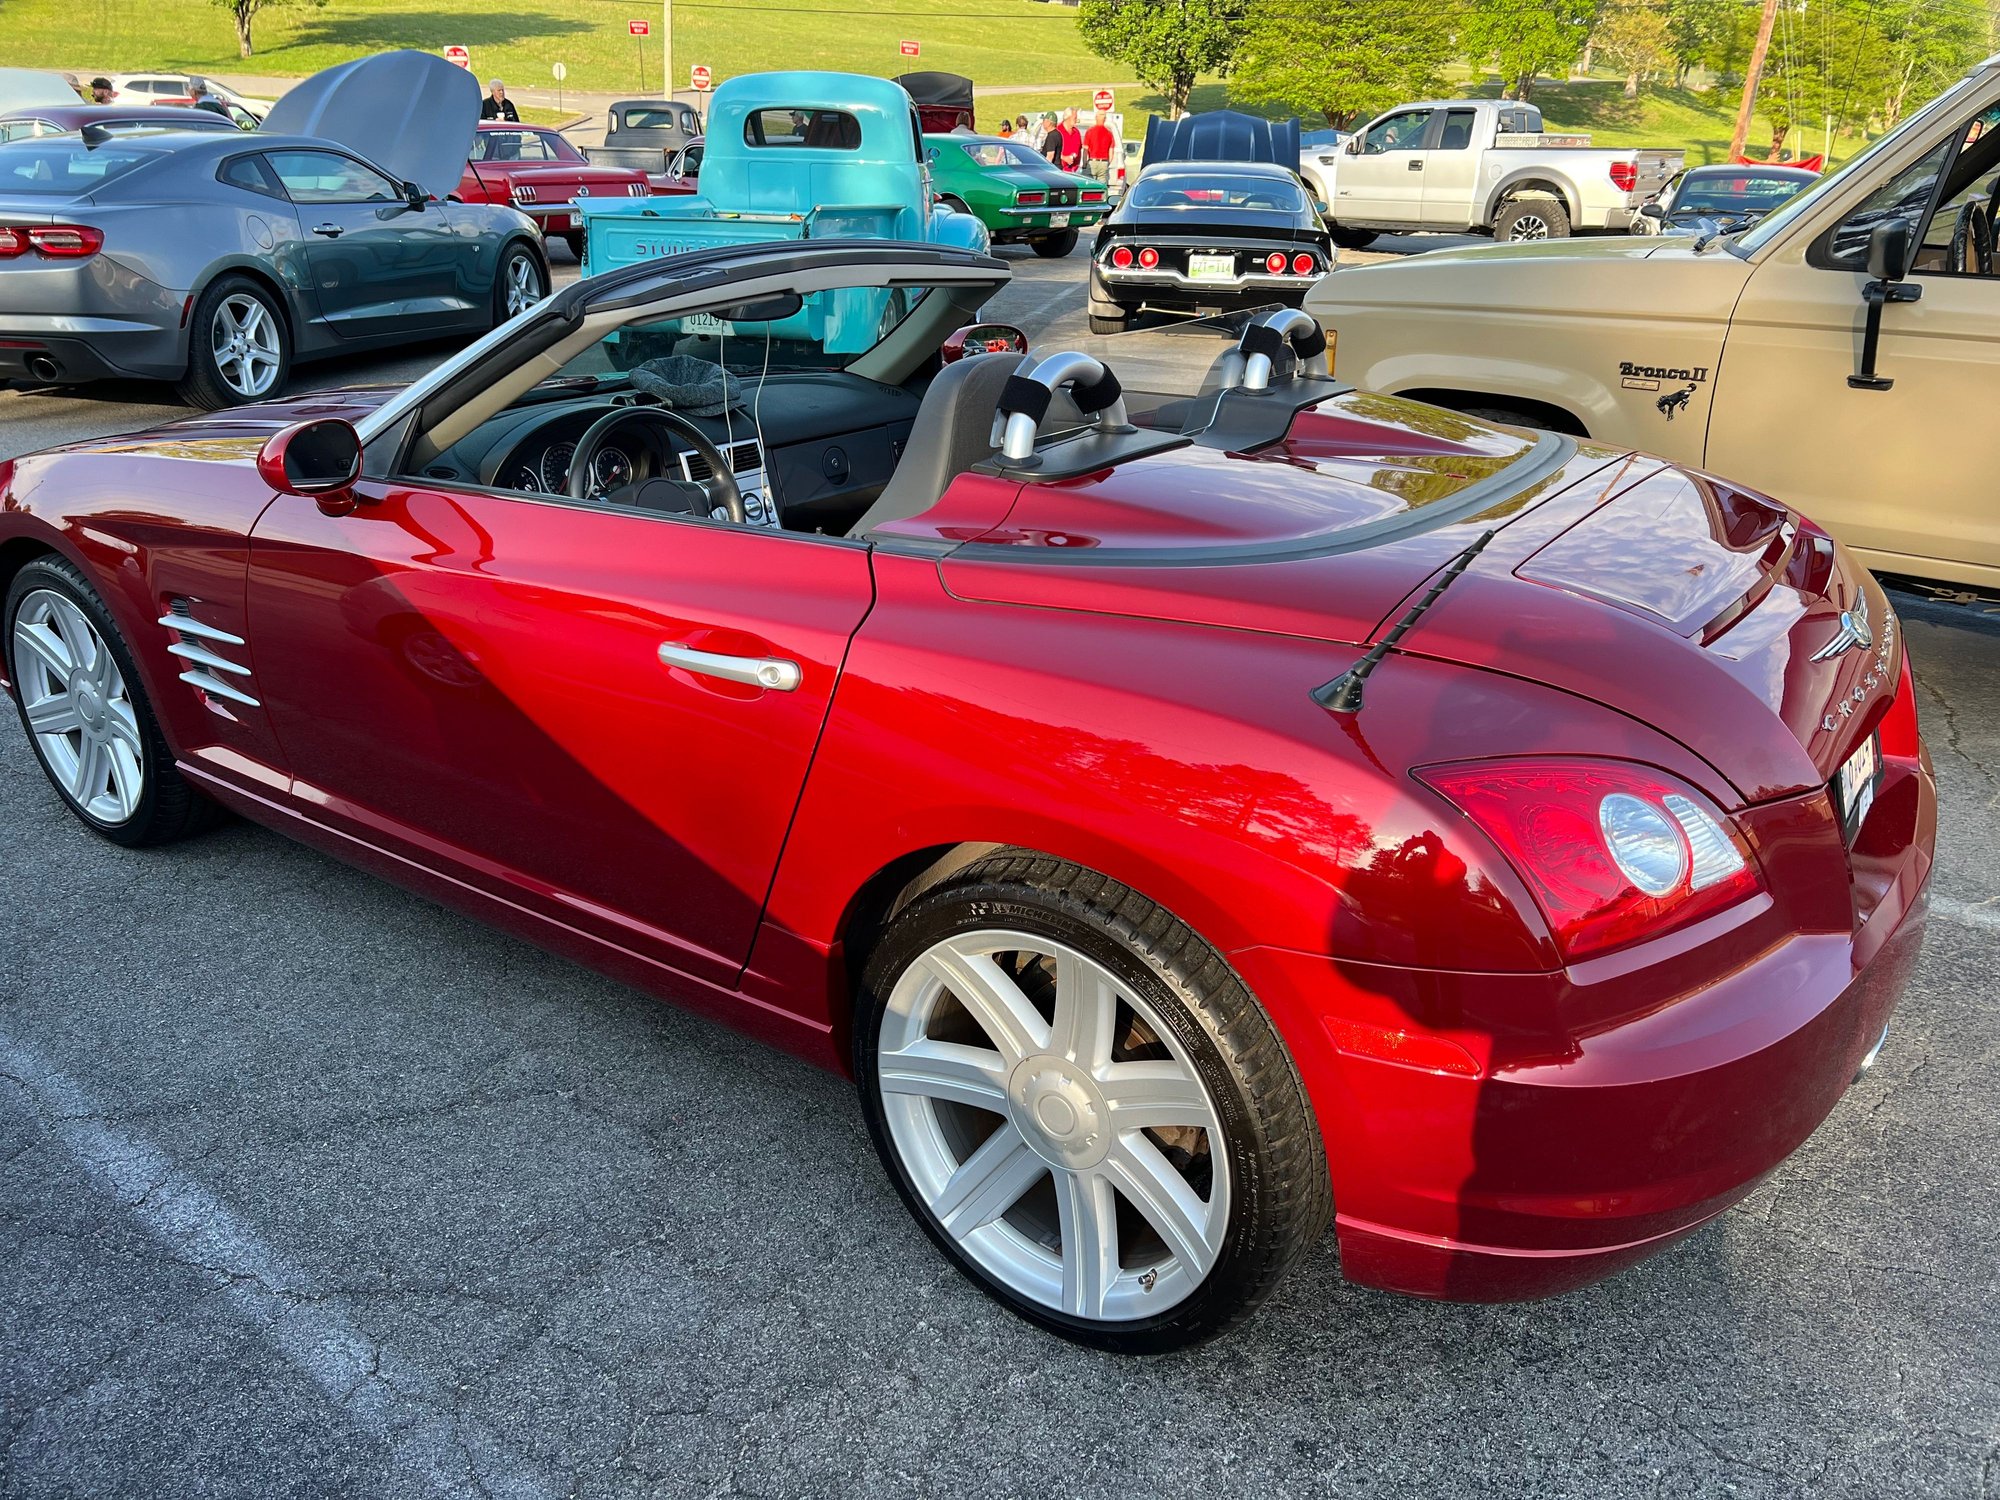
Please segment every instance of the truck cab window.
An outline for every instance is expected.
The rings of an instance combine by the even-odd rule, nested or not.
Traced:
[[[1447,112],[1437,149],[1451,151],[1468,149],[1471,144],[1475,111],[1454,109]]]
[[[1426,109],[1402,111],[1384,118],[1369,128],[1364,137],[1363,154],[1379,154],[1392,151],[1419,149],[1431,112]]]
[[[1996,211],[2000,209],[2000,104],[1981,111],[1964,129],[1943,185],[1941,201],[1932,216],[1911,269],[1918,274],[1992,276],[1995,272],[1994,238]]]

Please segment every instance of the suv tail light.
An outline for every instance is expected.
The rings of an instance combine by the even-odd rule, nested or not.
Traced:
[[[1147,247],[1139,250],[1137,255],[1138,263],[1141,268],[1150,269],[1157,267],[1159,263],[1159,253],[1155,248]]]
[[[82,259],[98,253],[103,243],[103,232],[90,226],[65,224],[18,226],[0,225],[0,259],[16,258],[32,250],[46,259]]]
[[[1425,767],[1416,776],[1457,806],[1496,843],[1529,886],[1567,960],[1572,960],[1664,933],[1734,904],[1762,888],[1760,876],[1731,820],[1695,789],[1653,768],[1627,763],[1545,758]]]
[[[1609,171],[1612,182],[1619,191],[1629,193],[1636,189],[1638,168],[1636,161],[1620,162],[1615,161],[1610,164]]]
[[[1042,191],[1017,191],[1016,204],[1022,206],[1038,206],[1046,203],[1046,193]]]

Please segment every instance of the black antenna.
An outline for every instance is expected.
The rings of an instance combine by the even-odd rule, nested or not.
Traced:
[[[1428,591],[1381,639],[1346,672],[1313,690],[1311,697],[1322,707],[1339,714],[1355,714],[1361,709],[1364,683],[1389,651],[1497,534],[1497,528],[1487,531],[1455,557]]]

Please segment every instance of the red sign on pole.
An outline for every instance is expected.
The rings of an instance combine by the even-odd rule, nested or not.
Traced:
[[[464,69],[470,69],[469,50],[463,46],[454,45],[445,47],[442,54],[445,60],[454,65]]]
[[[704,92],[711,88],[712,76],[710,68],[705,65],[694,65],[691,69],[691,85],[694,90]]]
[[[628,23],[628,32],[635,37],[646,36],[650,34],[650,22],[642,20],[633,20]]]
[[[920,55],[920,43],[915,40],[905,40],[899,43],[899,51],[902,56],[909,57],[916,57]]]
[[[1114,95],[1111,89],[1097,89],[1093,96],[1093,109],[1109,113],[1114,109]]]

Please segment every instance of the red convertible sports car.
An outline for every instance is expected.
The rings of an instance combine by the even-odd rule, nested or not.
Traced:
[[[1877,1048],[1920,945],[1937,807],[1897,620],[1873,579],[1808,519],[1719,480],[1554,433],[1529,433],[1338,385],[1312,320],[1288,309],[1250,317],[1192,394],[1123,388],[1109,361],[967,326],[1009,273],[989,257],[924,245],[814,241],[720,248],[623,268],[567,287],[407,388],[317,393],[0,463],[5,669],[36,755],[76,815],[121,844],[169,841],[231,809],[852,1076],[889,1176],[941,1250],[992,1296],[1051,1330],[1107,1349],[1162,1350],[1242,1320],[1332,1219],[1348,1278],[1426,1297],[1533,1298],[1603,1277],[1712,1219],[1808,1137]]]

